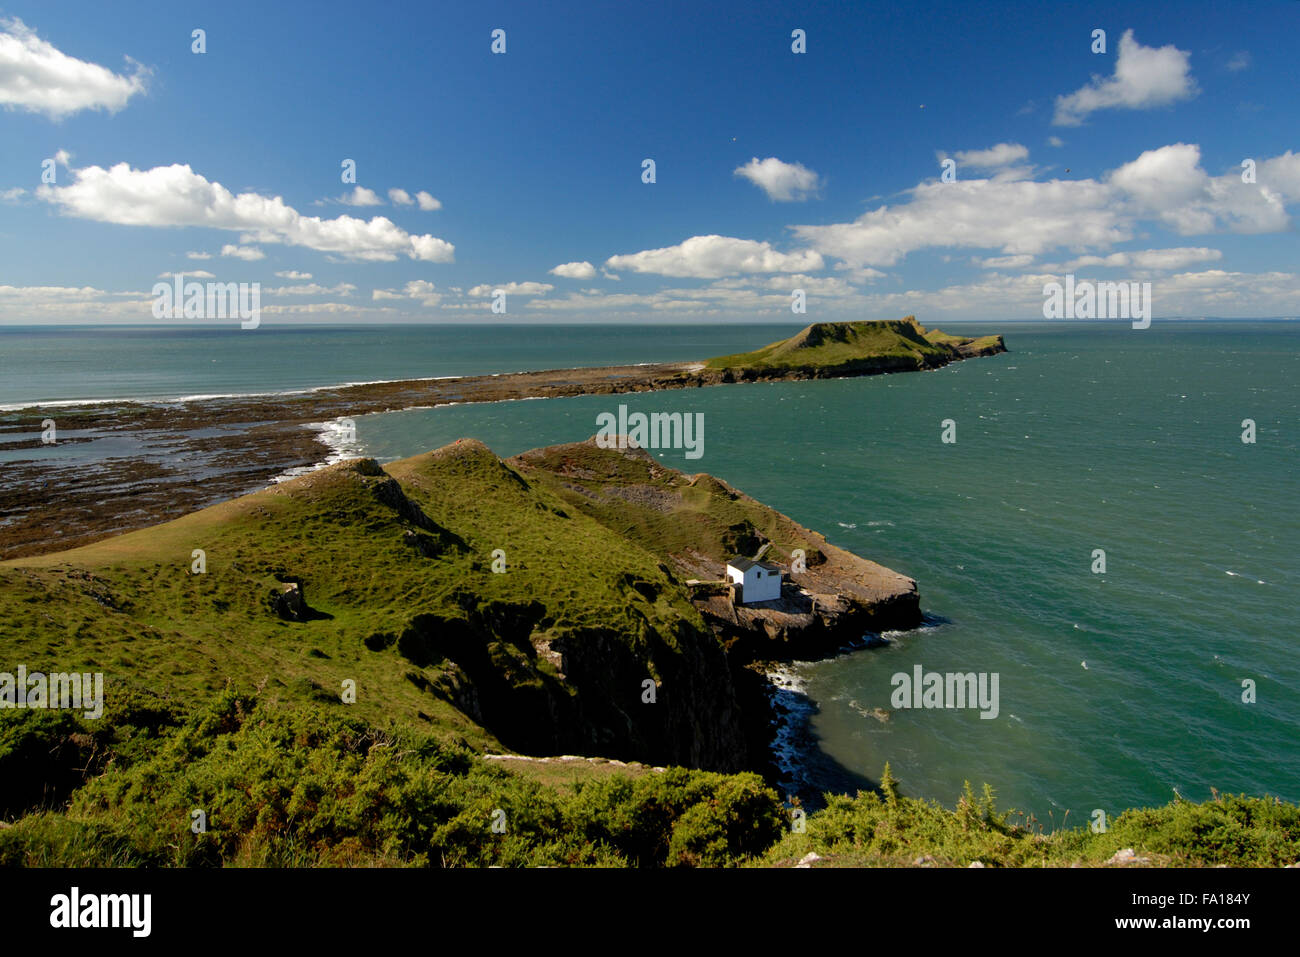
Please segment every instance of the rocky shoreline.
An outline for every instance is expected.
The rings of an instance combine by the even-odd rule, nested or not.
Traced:
[[[278,476],[323,464],[320,424],[343,417],[442,405],[645,392],[759,382],[849,377],[936,368],[955,360],[1006,351],[999,338],[994,347],[955,347],[955,358],[915,360],[886,356],[852,361],[841,365],[771,369],[718,369],[700,361],[598,367],[349,385],[275,396],[242,396],[171,402],[130,402],[77,405],[37,405],[0,413],[0,451],[41,450],[42,422],[49,417],[57,424],[60,445],[105,440],[115,449],[127,447],[126,454],[108,453],[98,459],[65,459],[40,455],[8,461],[0,472],[0,560],[36,555],[75,547],[170,519],[266,486]]]

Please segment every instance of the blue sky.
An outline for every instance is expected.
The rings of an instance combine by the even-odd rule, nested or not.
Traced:
[[[149,321],[152,285],[167,273],[261,284],[264,322],[492,321],[492,291],[503,288],[511,321],[791,321],[791,290],[805,289],[808,319],[918,317],[924,322],[1041,318],[1043,282],[1064,277],[1152,282],[1156,316],[1299,315],[1300,127],[1293,69],[1300,3],[1011,4],[489,4],[224,3],[205,5],[0,2],[0,322]],[[341,182],[342,160],[356,160],[356,185]],[[492,30],[506,30],[506,53],[491,53]],[[55,156],[56,183],[42,183],[42,161]],[[792,30],[805,30],[807,53],[792,53]],[[192,53],[192,30],[205,30],[206,53]],[[1092,53],[1094,29],[1106,30],[1106,53]],[[642,183],[643,159],[655,160],[656,182]],[[1242,160],[1255,160],[1255,183],[1242,182]],[[955,162],[955,182],[941,181],[943,158]]]

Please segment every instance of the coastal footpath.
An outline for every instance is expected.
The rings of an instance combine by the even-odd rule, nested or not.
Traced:
[[[278,396],[240,396],[192,401],[25,408],[0,414],[0,450],[39,449],[43,419],[55,419],[63,446],[112,438],[113,456],[68,459],[35,454],[9,462],[0,473],[0,560],[70,548],[166,520],[263,487],[278,476],[319,465],[325,453],[319,440],[324,422],[404,409],[468,403],[631,393],[776,381],[849,377],[937,369],[954,361],[1006,352],[1002,336],[965,338],[925,329],[911,316],[896,321],[814,323],[793,336],[750,353],[689,362],[586,368],[351,385]]]

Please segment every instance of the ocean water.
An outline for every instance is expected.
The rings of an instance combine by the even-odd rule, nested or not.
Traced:
[[[1300,389],[1300,323],[1163,324],[1142,331],[1120,324],[1006,325],[1008,355],[959,363],[935,372],[828,381],[767,384],[644,395],[510,402],[391,413],[358,420],[358,439],[381,460],[402,456],[474,435],[502,455],[593,435],[598,413],[618,410],[704,412],[704,455],[689,461],[679,449],[655,452],[674,467],[717,474],[840,545],[918,579],[928,625],[889,637],[890,645],[784,669],[783,682],[802,693],[809,734],[786,728],[786,742],[801,751],[790,769],[791,783],[805,789],[849,790],[877,781],[887,760],[907,793],[954,804],[965,781],[992,784],[1001,802],[1049,818],[1085,824],[1098,807],[1111,816],[1128,807],[1210,797],[1210,788],[1300,799],[1300,666],[1296,653],[1300,598],[1300,483],[1296,479]],[[998,674],[999,715],[981,719],[979,710],[892,709],[894,675],[923,672]],[[1241,442],[1246,418],[1256,421],[1256,443]],[[945,419],[956,422],[956,443],[941,442]],[[1093,573],[1095,549],[1105,551],[1105,573]],[[1246,680],[1254,682],[1255,702],[1243,702]]]
[[[658,361],[684,360],[756,348],[789,334],[785,327],[763,326],[691,328],[682,326],[500,325],[377,326],[365,327],[264,325],[248,332],[230,323],[223,326],[0,326],[0,411],[34,403],[138,399],[161,400],[203,396],[289,392],[339,384]]]
[[[929,372],[842,380],[748,385],[653,394],[456,406],[361,417],[356,436],[368,453],[388,461],[473,435],[502,455],[593,435],[598,414],[617,410],[704,413],[703,456],[686,460],[682,450],[655,451],[667,465],[716,474],[845,547],[918,579],[927,625],[887,636],[889,645],[784,668],[781,678],[802,718],[784,729],[790,784],[806,790],[850,790],[877,781],[887,760],[906,793],[953,805],[965,781],[992,784],[1002,804],[1081,825],[1095,812],[1209,797],[1211,788],[1300,799],[1300,665],[1296,653],[1300,598],[1300,484],[1296,479],[1300,401],[1300,323],[1156,323],[1144,331],[1122,323],[1012,323],[953,331],[1004,332],[1011,353]],[[51,331],[46,338],[0,333],[0,404],[39,398],[162,396],[307,388],[339,382],[701,357],[752,348],[790,334],[796,326],[733,327],[514,327],[217,331],[193,339],[176,330],[103,344],[120,333]],[[998,717],[985,720],[977,709],[894,709],[895,675],[924,672],[998,674]],[[1244,419],[1255,420],[1257,442],[1241,442]],[[941,442],[945,419],[955,422],[956,443]],[[102,361],[95,375],[83,375],[87,354]],[[1105,572],[1094,572],[1096,549],[1105,550]],[[1253,682],[1255,701],[1243,702],[1244,682]]]

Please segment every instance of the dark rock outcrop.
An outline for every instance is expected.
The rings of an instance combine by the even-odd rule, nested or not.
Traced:
[[[439,666],[432,689],[493,733],[508,748],[530,754],[590,753],[629,760],[733,771],[753,765],[728,658],[714,636],[682,619],[674,623],[672,634],[661,634],[635,606],[646,599],[641,582],[629,582],[628,620],[610,628],[554,625],[538,601],[526,605],[467,599],[464,617],[428,614],[415,616],[397,641],[397,651],[419,668]],[[629,625],[637,635],[635,642],[628,641]]]
[[[270,597],[270,603],[277,616],[286,621],[306,621],[309,610],[304,598],[301,586],[292,582],[284,584],[282,590],[272,590]]]

